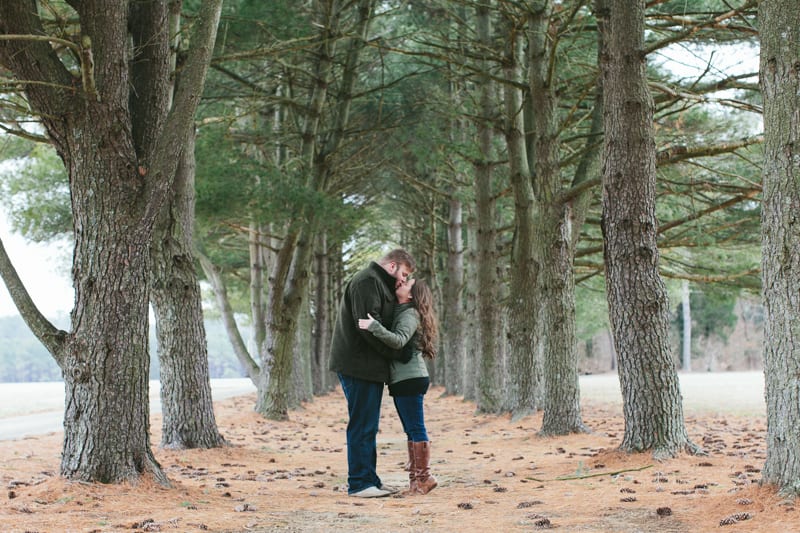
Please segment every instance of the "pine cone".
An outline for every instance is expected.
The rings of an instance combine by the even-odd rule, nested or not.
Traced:
[[[752,514],[745,512],[740,513],[736,513],[725,518],[720,521],[720,525],[731,525],[736,523],[740,521],[748,520],[748,519],[752,518]]]

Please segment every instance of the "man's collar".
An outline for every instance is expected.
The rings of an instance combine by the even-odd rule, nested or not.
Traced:
[[[395,290],[397,280],[390,274],[379,264],[373,261],[370,265],[378,274],[380,278],[392,292]]]

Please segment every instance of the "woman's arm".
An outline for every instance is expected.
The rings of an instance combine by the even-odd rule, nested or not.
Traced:
[[[359,328],[366,329],[374,335],[379,340],[391,348],[396,349],[402,348],[411,338],[416,331],[419,323],[417,311],[411,308],[398,315],[392,325],[392,330],[389,330],[368,315],[369,319],[359,319]]]

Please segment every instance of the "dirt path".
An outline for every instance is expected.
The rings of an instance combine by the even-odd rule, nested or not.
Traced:
[[[614,451],[624,431],[618,406],[606,403],[584,403],[583,417],[594,433],[553,438],[537,437],[542,415],[511,422],[508,417],[475,415],[474,405],[459,398],[440,398],[441,390],[433,389],[427,398],[427,420],[433,444],[433,471],[441,485],[427,496],[358,500],[346,496],[345,401],[339,392],[322,397],[292,413],[290,422],[269,422],[253,413],[254,394],[218,402],[217,422],[231,445],[225,449],[181,451],[154,449],[174,485],[169,490],[145,481],[136,486],[113,486],[72,483],[57,477],[61,439],[60,433],[0,443],[0,479],[7,490],[0,507],[0,532],[196,531],[235,532],[251,531],[531,531],[552,527],[560,531],[601,532],[703,532],[719,530],[773,532],[800,531],[800,516],[792,503],[785,502],[757,484],[765,457],[764,424],[762,417],[687,415],[690,438],[710,452],[707,457],[684,456],[658,464],[647,454],[625,456]],[[403,485],[405,445],[399,424],[385,396],[379,441],[379,471],[386,483]],[[156,420],[152,442],[158,442],[160,421]],[[732,525],[719,525],[728,518]]]

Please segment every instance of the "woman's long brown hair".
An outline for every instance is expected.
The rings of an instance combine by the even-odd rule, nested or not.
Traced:
[[[432,359],[436,356],[438,341],[438,321],[433,302],[433,298],[431,290],[425,281],[417,279],[411,289],[411,296],[413,305],[420,315],[419,336],[419,347],[424,357]]]

